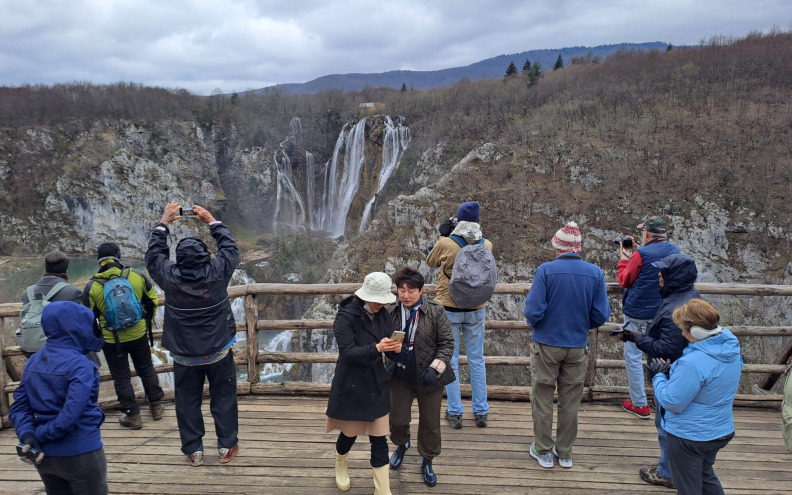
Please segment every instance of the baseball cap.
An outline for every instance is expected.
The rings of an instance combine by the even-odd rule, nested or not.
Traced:
[[[665,221],[660,217],[656,216],[648,215],[641,224],[637,225],[638,230],[645,230],[651,233],[660,234],[665,234],[667,231],[667,225]]]

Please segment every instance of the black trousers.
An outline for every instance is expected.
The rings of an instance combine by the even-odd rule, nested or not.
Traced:
[[[158,376],[153,367],[149,343],[145,334],[138,339],[117,344],[113,341],[105,342],[102,349],[114,382],[114,388],[120,404],[120,410],[130,415],[138,414],[140,410],[131,381],[131,374],[129,366],[129,357],[131,357],[134,368],[141,380],[148,401],[153,402],[161,400],[164,394],[159,384]]]
[[[677,495],[721,495],[725,493],[713,467],[718,451],[727,445],[733,437],[733,433],[724,437],[709,441],[696,441],[684,439],[667,432],[667,441],[668,457],[673,481],[677,488]]]
[[[108,495],[107,474],[107,465],[105,451],[101,448],[95,451],[68,457],[57,457],[45,456],[41,464],[36,467],[44,484],[47,495]]]
[[[202,438],[205,434],[203,415],[201,410],[204,380],[209,379],[210,411],[214,420],[218,448],[230,448],[238,444],[238,412],[236,378],[236,369],[232,349],[228,354],[221,360],[213,364],[194,366],[184,366],[174,362],[175,407],[183,453],[188,455],[203,448]]]

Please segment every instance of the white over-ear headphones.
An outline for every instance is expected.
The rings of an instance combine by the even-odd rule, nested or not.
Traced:
[[[718,334],[721,332],[722,328],[719,324],[716,328],[709,330],[703,328],[699,326],[694,326],[690,327],[689,332],[693,338],[699,340],[703,340],[707,338]]]

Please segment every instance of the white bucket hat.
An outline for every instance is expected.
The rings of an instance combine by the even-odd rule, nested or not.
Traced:
[[[362,287],[355,292],[355,295],[364,301],[385,304],[396,302],[396,296],[391,292],[392,282],[391,278],[387,274],[380,272],[373,272],[365,276]]]

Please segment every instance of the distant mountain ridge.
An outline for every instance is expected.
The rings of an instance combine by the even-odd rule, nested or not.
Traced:
[[[450,86],[465,78],[475,81],[485,78],[496,78],[503,77],[508,66],[512,60],[520,71],[528,59],[532,64],[538,61],[545,70],[551,70],[560,53],[566,67],[570,65],[574,57],[585,57],[590,53],[592,57],[604,58],[620,49],[649,51],[653,49],[664,50],[669,46],[665,42],[648,42],[646,43],[630,43],[603,45],[592,47],[578,46],[555,49],[532,50],[513,54],[506,54],[483,60],[467,66],[430,71],[421,71],[399,70],[366,74],[358,73],[326,75],[304,83],[293,83],[281,84],[254,90],[255,94],[276,91],[285,91],[295,94],[312,94],[327,90],[338,89],[345,91],[360,91],[366,86],[400,89],[405,85],[407,89],[425,90],[440,86]]]

